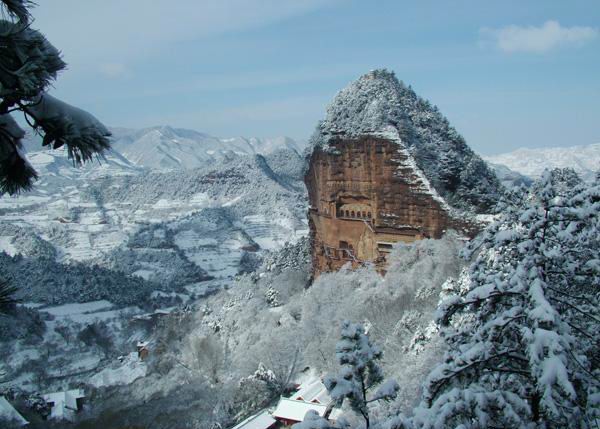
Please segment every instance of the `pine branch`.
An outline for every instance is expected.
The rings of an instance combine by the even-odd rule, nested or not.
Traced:
[[[548,296],[548,299],[550,299],[560,303],[567,306],[568,307],[573,309],[583,315],[600,324],[600,319],[597,318],[591,314],[581,309],[574,305],[567,302],[551,296]]]
[[[486,365],[495,359],[504,358],[502,357],[514,358],[515,360],[522,361],[523,359],[512,353],[518,353],[518,350],[509,350],[494,355],[487,358],[474,361],[454,371],[449,371],[449,375],[438,380],[434,383],[435,387],[428,401],[430,407],[434,400],[438,395],[439,391],[448,383],[457,376],[477,366]],[[510,372],[522,375],[527,378],[531,378],[530,372],[516,368],[510,370]],[[488,367],[484,367],[492,372],[506,372],[505,368],[500,368]]]
[[[11,285],[8,281],[0,280],[0,314],[6,314],[6,310],[7,310],[13,305],[20,301],[19,299],[15,298],[15,295],[18,290],[16,286]]]

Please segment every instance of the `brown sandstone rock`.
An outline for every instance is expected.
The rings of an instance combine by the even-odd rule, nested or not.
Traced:
[[[386,136],[365,136],[353,139],[343,138],[330,140],[327,148],[315,146],[305,178],[309,196],[309,220],[314,274],[337,270],[349,262],[354,266],[373,261],[380,272],[385,272],[386,257],[395,242],[410,242],[425,238],[439,238],[450,228],[471,236],[477,228],[472,221],[459,219],[431,187],[400,141]]]

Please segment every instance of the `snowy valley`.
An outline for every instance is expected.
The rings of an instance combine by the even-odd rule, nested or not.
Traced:
[[[222,140],[191,131],[157,127],[137,132],[116,130],[114,147],[103,159],[75,168],[63,150],[49,151],[40,147],[39,141],[28,142],[28,159],[41,176],[33,190],[15,197],[4,196],[0,202],[0,266],[5,276],[19,286],[16,297],[24,303],[17,317],[25,321],[23,326],[2,324],[2,364],[0,368],[0,387],[3,391],[14,388],[28,392],[52,391],[83,382],[97,387],[130,382],[146,374],[146,364],[137,359],[136,342],[147,340],[159,319],[231,284],[241,274],[254,271],[270,253],[307,235],[305,186],[302,181],[303,159],[295,142],[286,138],[265,141],[241,138]],[[185,165],[172,162],[178,156],[188,161]],[[136,157],[137,150],[146,153],[146,159]],[[119,364],[118,355],[126,356]]]

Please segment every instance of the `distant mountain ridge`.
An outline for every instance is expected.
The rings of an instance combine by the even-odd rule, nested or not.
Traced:
[[[540,176],[545,169],[560,168],[564,168],[568,167],[572,168],[581,176],[583,180],[589,181],[593,180],[597,172],[600,168],[600,143],[567,147],[541,148],[533,149],[523,148],[510,152],[498,155],[484,157],[485,160],[490,163],[503,165],[514,171],[534,179]]]
[[[82,166],[81,171],[94,171],[94,174],[102,174],[102,171],[114,167],[122,167],[125,171],[140,168],[165,171],[193,169],[210,165],[218,161],[246,155],[269,155],[283,149],[292,151],[299,155],[303,152],[305,144],[286,136],[270,138],[244,137],[221,138],[193,130],[173,127],[164,125],[138,129],[122,128],[118,127],[110,128],[112,135],[111,150],[104,155],[108,165],[100,158],[100,170],[95,162]],[[41,137],[34,135],[25,139],[24,146],[32,163],[37,165],[42,164],[42,168],[55,169],[54,173],[58,173],[58,165],[68,167],[73,164],[67,159],[65,150],[51,150],[41,146]],[[44,179],[45,169],[40,172],[40,178]]]
[[[252,137],[219,138],[197,131],[166,126],[157,126],[138,130],[118,128],[111,129],[113,136],[112,148],[134,164],[152,169],[168,170],[191,169],[208,165],[216,161],[226,159],[236,155],[268,155],[280,149],[289,149],[299,153],[303,150],[302,145],[288,137],[279,137],[268,139],[263,139]]]

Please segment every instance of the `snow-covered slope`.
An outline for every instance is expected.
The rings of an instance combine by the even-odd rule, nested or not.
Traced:
[[[572,168],[581,176],[583,180],[590,181],[595,177],[596,172],[600,170],[600,143],[595,144],[565,147],[530,149],[524,148],[511,152],[498,155],[485,157],[486,160],[491,163],[504,165],[512,170],[532,178],[538,178],[545,169],[560,168]]]
[[[112,129],[114,138],[113,149],[120,153],[131,162],[137,165],[153,169],[169,170],[184,169],[191,169],[208,165],[213,162],[237,155],[269,154],[281,148],[288,148],[299,153],[302,149],[301,145],[287,137],[280,137],[272,139],[264,139],[239,137],[231,138],[219,138],[191,130],[162,126],[136,130],[131,130],[119,128]]]
[[[339,138],[353,138],[365,135],[379,135],[387,133],[391,127],[399,137],[401,142],[434,188],[450,205],[460,209],[481,212],[485,212],[494,206],[502,187],[496,176],[482,159],[469,148],[464,140],[435,106],[418,96],[410,87],[399,81],[393,73],[386,70],[376,70],[365,74],[338,93],[328,108],[326,117],[319,125],[311,140],[312,145],[327,148],[329,140]]]

